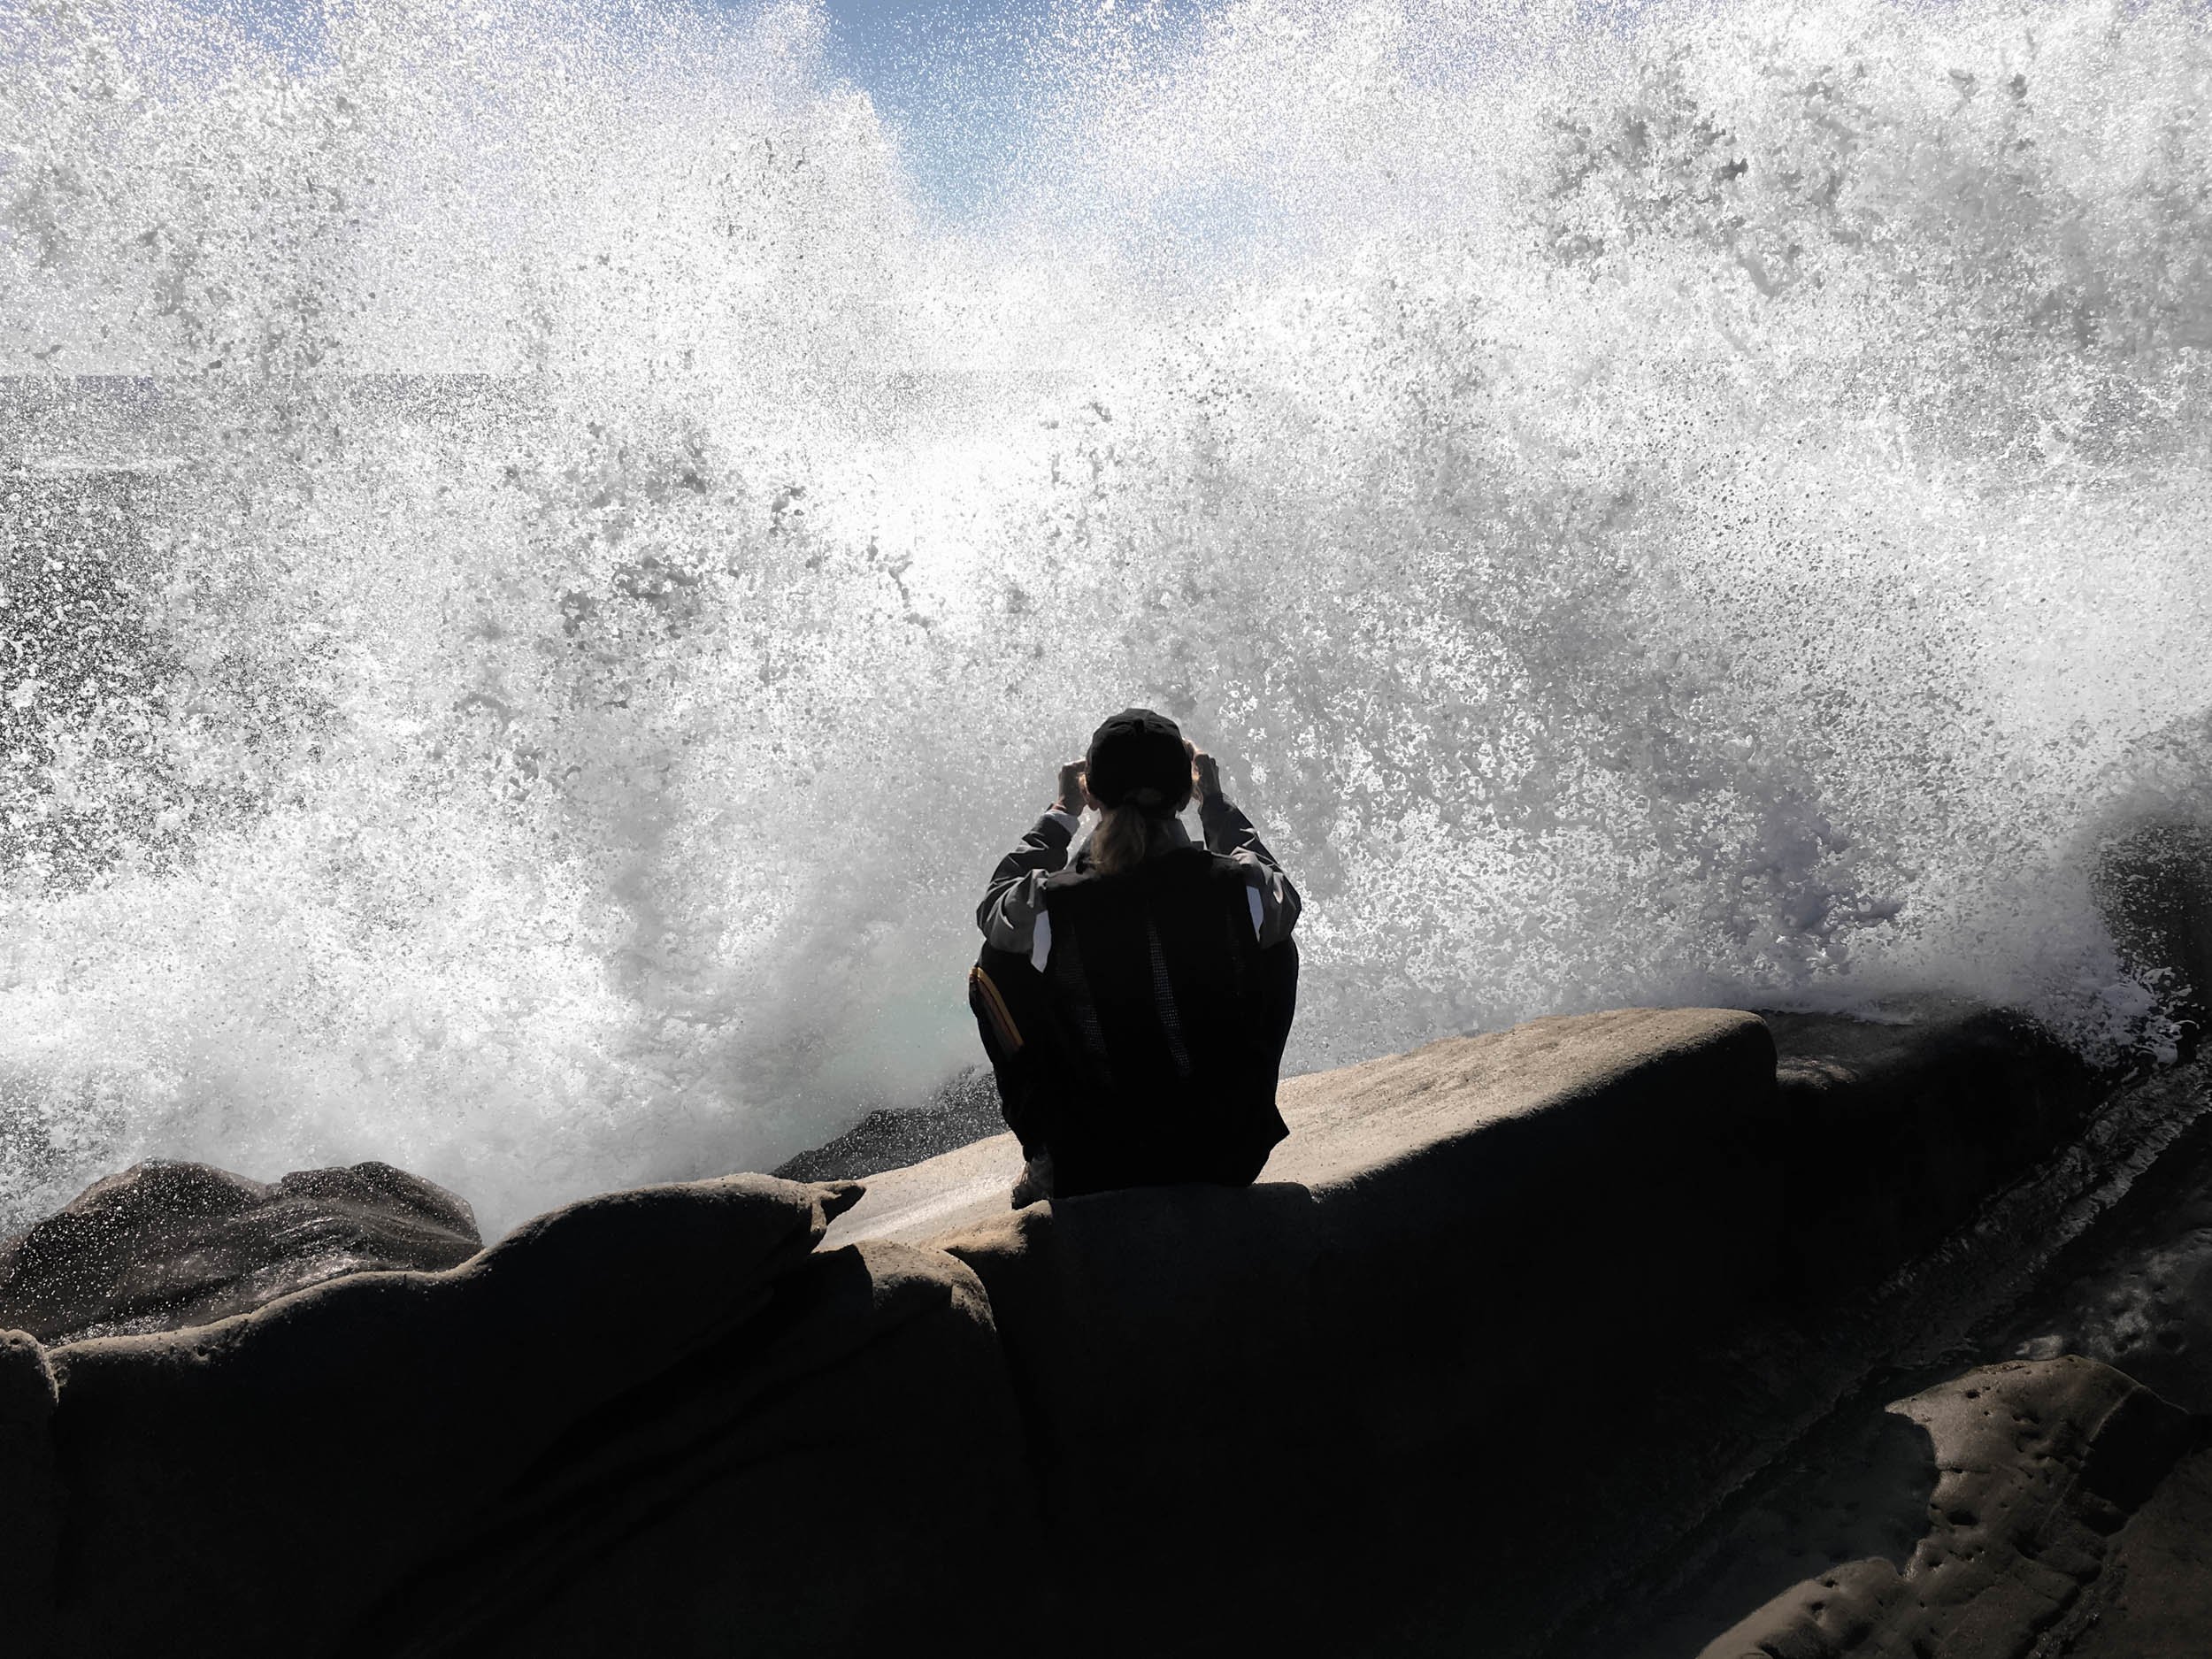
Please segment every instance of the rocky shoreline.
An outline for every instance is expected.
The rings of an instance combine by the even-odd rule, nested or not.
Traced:
[[[1147,1188],[1009,1211],[1011,1142],[957,1099],[926,1124],[866,1124],[787,1179],[757,1174],[608,1194],[550,1213],[482,1248],[462,1202],[385,1165],[304,1173],[266,1186],[194,1165],[141,1165],[0,1249],[0,1606],[27,1653],[390,1655],[941,1652],[1051,1641],[1076,1652],[1555,1655],[2165,1655],[2211,1640],[2212,1095],[2200,1062],[2101,1072],[2015,1014],[1928,998],[1861,1019],[1673,1008],[1548,1019],[1286,1083],[1290,1138],[1253,1189]]]

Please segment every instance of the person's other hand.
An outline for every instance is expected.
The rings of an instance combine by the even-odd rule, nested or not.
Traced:
[[[1196,748],[1194,743],[1186,743],[1191,757],[1194,787],[1202,801],[1217,797],[1222,793],[1217,758],[1210,754]]]
[[[1079,758],[1063,764],[1059,770],[1057,795],[1055,804],[1056,809],[1079,815],[1083,810],[1087,797],[1084,784],[1087,761]]]

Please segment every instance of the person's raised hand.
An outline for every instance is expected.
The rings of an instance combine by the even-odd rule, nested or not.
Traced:
[[[1087,762],[1079,758],[1064,764],[1059,770],[1056,809],[1079,815],[1086,803],[1085,777]]]
[[[1191,759],[1194,787],[1201,802],[1220,795],[1221,790],[1217,760],[1211,755],[1197,749],[1194,743],[1186,742]]]

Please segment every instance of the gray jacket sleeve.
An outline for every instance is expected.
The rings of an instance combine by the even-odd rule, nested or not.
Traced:
[[[1301,895],[1260,838],[1248,818],[1224,796],[1218,795],[1201,800],[1200,815],[1208,849],[1245,865],[1246,879],[1261,901],[1257,942],[1263,948],[1279,944],[1290,938],[1302,908]]]
[[[1042,882],[1065,865],[1074,828],[1069,816],[1053,810],[1043,815],[1015,848],[998,861],[977,913],[978,925],[989,946],[1026,956],[1034,945],[1036,918],[1043,906]]]

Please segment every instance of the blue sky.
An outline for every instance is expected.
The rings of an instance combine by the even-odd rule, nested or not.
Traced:
[[[956,213],[971,205],[997,170],[995,157],[1025,126],[1024,96],[1032,92],[1030,35],[1045,8],[1018,0],[832,0],[830,61],[833,68],[869,93],[881,116],[902,134],[910,163],[926,194]]]
[[[1027,108],[1049,91],[1049,75],[1038,73],[1039,42],[1072,23],[1085,32],[1138,40],[1141,52],[1189,38],[1206,17],[1224,11],[1231,0],[817,0],[830,19],[829,67],[869,95],[882,118],[901,134],[911,169],[925,195],[956,217],[979,208],[1028,122]],[[319,29],[316,0],[185,0],[243,23],[248,32],[290,56],[312,58]],[[759,11],[771,0],[677,0],[679,4],[745,14]],[[466,0],[444,0],[458,9]]]
[[[1038,41],[1059,21],[1071,19],[1091,27],[1140,33],[1165,45],[1227,4],[1218,0],[826,0],[832,24],[830,62],[834,70],[869,93],[881,116],[901,133],[918,182],[931,199],[956,216],[978,206],[1028,123],[1028,104],[1050,88],[1036,69]],[[723,0],[740,8],[758,0]]]

